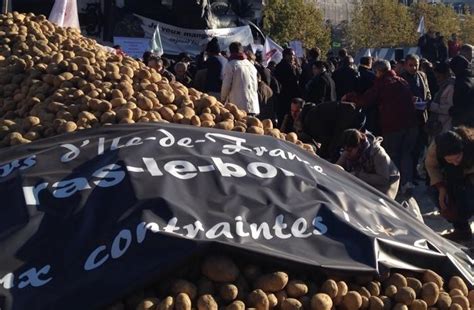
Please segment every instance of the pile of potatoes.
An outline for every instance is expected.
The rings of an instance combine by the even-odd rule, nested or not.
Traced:
[[[232,103],[223,104],[214,97],[191,88],[187,88],[178,82],[171,83],[154,70],[131,58],[109,53],[93,40],[82,36],[77,29],[59,27],[47,20],[45,16],[13,12],[6,15],[0,15],[0,147],[26,143],[43,138],[84,129],[116,124],[125,124],[156,122],[169,122],[271,136],[298,144],[309,151],[314,151],[311,147],[299,141],[295,133],[285,134],[274,128],[270,120],[260,120],[247,114]]]
[[[369,276],[348,277],[315,275],[302,271],[292,272],[282,271],[277,267],[262,268],[253,263],[241,262],[238,267],[233,260],[226,256],[209,256],[204,259],[195,272],[183,272],[183,278],[167,279],[145,289],[133,293],[125,299],[105,308],[105,310],[242,310],[250,309],[261,310],[275,309],[280,310],[329,310],[333,309],[350,310],[429,310],[468,310],[474,308],[474,290],[469,290],[464,281],[458,276],[453,276],[445,283],[442,277],[430,270],[418,274],[413,272],[399,273],[395,272],[376,278]]]

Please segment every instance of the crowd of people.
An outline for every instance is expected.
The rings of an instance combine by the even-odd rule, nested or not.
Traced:
[[[467,221],[474,211],[474,131],[474,96],[473,47],[467,44],[461,45],[454,34],[446,46],[443,37],[430,31],[419,40],[422,58],[412,53],[397,61],[362,57],[357,67],[353,58],[344,48],[335,55],[328,55],[324,60],[318,47],[308,50],[306,58],[298,59],[291,48],[284,48],[281,62],[264,63],[263,55],[247,50],[237,41],[223,48],[216,39],[210,40],[205,51],[193,61],[189,55],[181,53],[175,63],[148,53],[143,57],[146,64],[154,68],[170,81],[179,81],[185,85],[213,95],[222,102],[232,102],[252,116],[273,120],[274,126],[285,132],[296,132],[303,142],[312,144],[320,157],[338,165],[392,198],[410,195],[416,184],[424,180],[438,190],[440,212],[454,224],[454,231],[445,237],[456,240],[472,239],[472,233]]]

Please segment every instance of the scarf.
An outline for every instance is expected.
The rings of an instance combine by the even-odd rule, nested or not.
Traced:
[[[372,150],[373,145],[367,138],[359,145],[357,154],[354,159],[347,158],[347,162],[346,163],[347,167],[347,171],[352,171],[356,170],[358,171],[362,170],[363,165],[370,159],[370,155]]]
[[[229,61],[236,60],[244,60],[246,59],[246,55],[243,53],[231,53],[230,58],[229,56]]]

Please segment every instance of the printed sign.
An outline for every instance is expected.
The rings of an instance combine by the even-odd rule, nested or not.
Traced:
[[[429,268],[445,275],[459,274],[472,284],[472,259],[453,244],[439,236],[408,213],[404,208],[363,182],[327,162],[304,151],[295,145],[271,137],[171,124],[136,124],[110,126],[67,134],[1,150],[0,173],[0,309],[5,310],[96,309],[114,301],[135,288],[139,288],[180,266],[183,261],[202,254],[211,246],[222,251],[227,249],[255,254],[262,258],[281,260],[311,268],[349,272],[385,272],[388,268],[419,269]]]

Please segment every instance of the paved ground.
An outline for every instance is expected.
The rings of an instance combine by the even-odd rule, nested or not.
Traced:
[[[401,195],[397,196],[397,201],[407,200],[411,197],[415,198],[416,201],[419,207],[425,223],[428,226],[438,233],[441,234],[449,232],[452,228],[452,225],[443,218],[441,216],[438,211],[437,206],[437,198],[436,194],[433,189],[425,185],[423,180],[418,185],[413,192],[413,195],[405,196],[407,195]],[[471,249],[474,249],[474,239],[473,241],[461,244]],[[474,232],[474,222],[471,222],[471,226]]]

